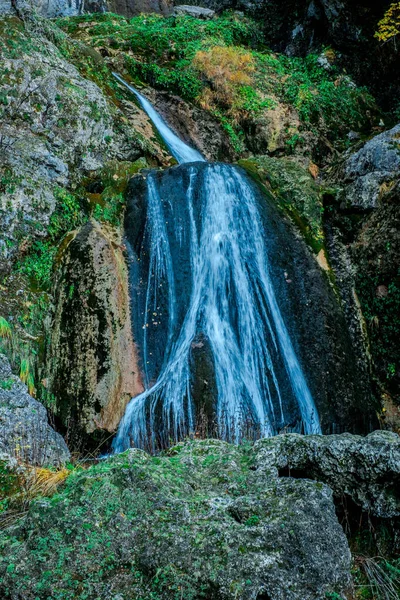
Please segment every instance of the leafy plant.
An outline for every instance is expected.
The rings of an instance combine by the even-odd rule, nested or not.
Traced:
[[[381,42],[395,41],[400,32],[400,1],[392,4],[385,14],[382,20],[378,24],[378,28],[375,37]]]

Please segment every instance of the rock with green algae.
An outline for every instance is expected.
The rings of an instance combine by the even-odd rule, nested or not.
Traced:
[[[59,253],[56,283],[54,290],[55,309],[49,332],[46,365],[46,388],[52,400],[51,408],[68,431],[70,443],[79,448],[85,447],[86,439],[95,432],[104,431],[104,436],[115,431],[130,399],[144,390],[139,372],[137,350],[133,341],[129,306],[128,277],[120,232],[112,227],[91,219],[77,231],[67,236]]]
[[[383,518],[391,518],[400,516],[400,437],[393,432],[383,431],[376,431],[365,437],[348,434],[325,436],[302,436],[295,434],[280,435],[270,439],[261,440],[254,445],[256,467],[267,471],[276,470],[276,473],[293,473],[298,477],[311,478],[326,483],[333,490],[336,497],[340,498],[346,496],[368,513]]]
[[[305,238],[317,254],[323,247],[324,238],[322,218],[323,214],[323,207],[322,200],[323,190],[304,167],[291,158],[277,158],[266,156],[257,156],[240,160],[239,164],[247,170],[251,175],[264,184],[272,192],[278,203],[289,215],[302,232]]]
[[[251,448],[232,446],[223,442],[210,440],[189,442],[178,445],[165,455],[152,457],[141,451],[133,450],[106,460],[91,468],[73,473],[56,496],[33,502],[26,517],[0,533],[0,591],[5,599],[99,600],[113,598],[121,600],[218,599],[323,600],[330,594],[343,594],[350,584],[350,554],[346,539],[336,516],[331,491],[326,485],[314,481],[275,477],[264,469],[255,469]]]

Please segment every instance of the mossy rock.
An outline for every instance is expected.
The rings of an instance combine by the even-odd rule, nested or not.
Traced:
[[[322,484],[304,480],[274,479],[253,469],[248,449],[231,446],[221,441],[187,442],[163,456],[151,457],[141,451],[133,450],[72,474],[61,491],[50,499],[43,499],[32,504],[27,518],[0,534],[0,590],[5,598],[72,600],[117,598],[122,600],[217,599],[285,598],[303,600],[324,599],[326,593],[342,592],[349,584],[350,555],[345,537],[336,517],[330,490]]]
[[[274,158],[265,156],[239,160],[239,164],[255,179],[260,183],[266,186],[276,199],[278,205],[285,210],[294,222],[317,255],[324,246],[323,219],[323,189],[316,182],[308,171],[289,158]]]

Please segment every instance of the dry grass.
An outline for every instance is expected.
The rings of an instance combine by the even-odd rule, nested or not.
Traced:
[[[356,598],[368,598],[376,600],[399,600],[400,596],[400,570],[381,557],[371,558],[373,557],[357,557],[356,563],[358,567],[363,574],[365,579],[365,583],[357,587],[359,588],[356,593]]]
[[[0,529],[3,529],[11,525],[20,518],[26,515],[29,508],[30,503],[37,498],[44,497],[49,497],[55,494],[60,486],[65,482],[71,471],[65,468],[54,470],[41,467],[36,467],[21,464],[18,469],[16,489],[8,498],[8,506],[7,510],[0,514]]]
[[[64,468],[54,471],[44,468],[35,468],[31,484],[27,486],[26,494],[29,499],[32,499],[41,496],[52,496],[57,490],[60,485],[64,483],[70,473],[68,469]]]
[[[194,67],[205,77],[209,84],[203,93],[200,100],[203,107],[208,110],[216,105],[221,105],[227,107],[232,107],[235,101],[239,86],[250,85],[252,82],[252,75],[255,70],[254,58],[250,53],[236,47],[215,46],[206,51],[198,51],[194,58],[193,63]]]

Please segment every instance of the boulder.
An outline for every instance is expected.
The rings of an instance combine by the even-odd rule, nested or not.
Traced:
[[[31,10],[33,9],[42,15],[51,18],[62,16],[73,16],[81,14],[83,8],[84,0],[4,0],[0,0],[0,14],[9,12]]]
[[[71,456],[62,436],[55,432],[49,424],[45,407],[29,394],[27,388],[20,379],[12,374],[10,365],[6,357],[0,354],[0,456],[3,461],[7,457],[7,462],[14,465],[16,459],[25,463],[40,466],[58,466],[65,463]]]
[[[274,438],[262,440],[255,444],[255,467],[276,474],[312,479],[325,483],[332,489],[336,497],[347,496],[365,511],[378,517],[389,518],[400,516],[400,438],[396,433],[385,431],[376,431],[364,438],[348,434],[325,436],[302,436],[295,434],[280,435]]]
[[[69,432],[69,437],[74,447],[84,447],[90,434],[100,431],[107,432],[115,431],[130,399],[143,390],[139,374],[137,352],[132,338],[127,275],[122,242],[117,232],[92,220],[67,238],[64,249],[61,253],[58,271],[58,282],[54,293],[56,306],[51,328],[46,365],[46,384],[48,391],[54,398],[54,411]],[[94,435],[97,440],[102,437]]]
[[[379,201],[395,184],[400,178],[400,123],[397,126],[376,136],[370,140],[357,152],[351,155],[345,163],[343,173],[346,184],[346,199],[349,206],[364,209],[373,209],[378,205]]]
[[[181,16],[183,15],[190,16],[201,19],[210,19],[214,17],[215,11],[210,9],[197,6],[183,5],[179,5],[174,8],[173,14],[177,16]]]
[[[351,556],[346,538],[336,516],[331,491],[325,484],[290,478],[272,478],[262,470],[254,471],[246,448],[232,446],[219,441],[207,440],[182,443],[167,454],[153,458],[139,450],[131,450],[71,476],[57,496],[31,504],[27,519],[11,529],[1,530],[0,589],[10,600],[48,598],[55,589],[69,599],[83,586],[87,600],[111,598],[123,600],[154,597],[164,600],[206,598],[210,600],[252,599],[287,600],[324,600],[328,597],[341,597],[350,587]]]

